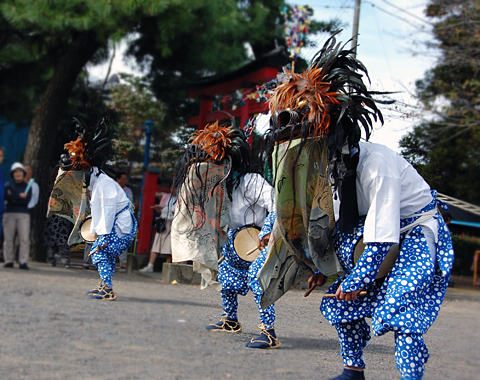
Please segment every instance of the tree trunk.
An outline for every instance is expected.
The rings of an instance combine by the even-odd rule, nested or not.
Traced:
[[[46,251],[44,247],[44,227],[50,188],[50,179],[51,145],[59,131],[59,122],[64,116],[64,111],[78,75],[84,66],[91,58],[101,45],[97,40],[95,33],[89,31],[77,34],[66,48],[59,60],[42,99],[35,109],[34,116],[30,130],[24,158],[24,162],[32,166],[35,180],[39,184],[40,192],[39,201],[32,214],[33,226],[31,237],[31,257],[39,261],[46,261]],[[72,140],[74,138],[72,128]]]

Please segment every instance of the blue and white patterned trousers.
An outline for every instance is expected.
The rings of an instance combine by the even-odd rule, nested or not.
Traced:
[[[424,373],[425,365],[429,357],[428,350],[421,334],[403,334],[395,331],[395,355],[397,367],[402,375],[402,379],[421,379]],[[345,366],[351,366],[359,368],[365,368],[365,363],[363,357],[363,350],[371,339],[369,326],[363,318],[346,323],[339,323],[335,325],[339,337]]]
[[[250,289],[253,293],[259,310],[259,318],[262,324],[267,328],[273,328],[275,320],[275,312],[273,304],[263,311],[259,303],[263,292],[257,279],[257,273],[262,267],[266,260],[267,248],[262,249],[257,259],[251,263],[240,259],[235,252],[233,241],[235,230],[228,230],[229,241],[223,246],[223,254],[225,259],[219,266],[218,280],[222,286],[221,294],[222,296],[223,316],[227,316],[232,319],[237,319],[238,301],[238,295],[246,295]],[[271,232],[275,219],[275,212],[271,212],[267,217],[263,227],[259,234],[260,239],[261,238]]]
[[[338,232],[336,238],[336,249],[337,255],[346,273],[345,277],[336,280],[326,293],[335,293],[340,285],[344,293],[365,288],[368,294],[349,302],[328,298],[323,299],[320,309],[328,321],[337,328],[345,366],[365,367],[362,357],[363,349],[370,338],[370,329],[364,318],[372,318],[373,331],[378,337],[392,330],[395,335],[397,367],[402,375],[402,379],[421,379],[429,354],[422,337],[436,319],[447,288],[453,261],[453,249],[449,231],[441,217],[437,213],[438,229],[438,242],[436,246],[436,265],[433,260],[421,225],[414,227],[410,232],[402,234],[402,242],[399,256],[384,281],[374,282],[379,266],[391,245],[390,243],[369,243],[355,267],[352,262],[352,253],[357,242],[363,234],[363,220],[358,224],[353,235]],[[436,194],[432,193],[433,201],[418,213],[422,214],[436,208]],[[414,220],[401,220],[401,226],[410,225]]]
[[[92,263],[96,265],[98,270],[99,276],[105,286],[112,287],[112,280],[115,270],[115,261],[122,253],[126,251],[134,239],[137,229],[137,222],[129,205],[126,206],[126,207],[117,213],[111,233],[99,236],[92,245],[91,252],[96,250],[98,247],[102,247],[106,245],[107,246],[91,255]],[[123,237],[119,237],[116,232],[116,226],[117,216],[122,212],[129,210],[133,223],[131,233]]]

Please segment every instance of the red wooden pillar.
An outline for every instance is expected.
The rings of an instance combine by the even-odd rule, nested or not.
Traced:
[[[138,229],[136,253],[139,254],[150,254],[150,244],[152,228],[153,214],[154,212],[152,207],[155,203],[155,195],[157,184],[158,173],[152,173],[147,170],[145,174],[144,186],[142,190],[142,199],[140,224]]]
[[[208,114],[212,112],[213,100],[209,97],[203,97],[201,101],[200,108],[200,112],[198,118],[198,130],[203,130],[206,124],[206,118]]]

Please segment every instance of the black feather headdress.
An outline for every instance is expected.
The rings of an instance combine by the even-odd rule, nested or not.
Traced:
[[[368,90],[363,80],[364,76],[369,80],[367,69],[363,64],[353,56],[353,50],[346,50],[344,44],[336,42],[335,34],[327,40],[323,47],[316,55],[310,65],[303,73],[299,74],[287,71],[290,80],[277,87],[269,101],[271,111],[273,116],[272,127],[267,137],[271,140],[289,140],[300,137],[305,138],[309,137],[326,138],[328,142],[330,172],[336,180],[340,180],[347,175],[350,170],[345,167],[342,156],[357,145],[361,137],[361,127],[365,132],[366,140],[370,137],[373,126],[373,122],[378,120],[383,124],[383,116],[375,103],[392,103],[374,99],[373,96],[387,94]]]
[[[68,154],[63,154],[60,159],[59,166],[65,169],[70,170],[91,172],[93,167],[98,167],[100,171],[108,159],[109,152],[111,149],[111,142],[107,135],[108,128],[104,119],[99,120],[95,126],[88,126],[81,123],[78,119],[74,118],[76,125],[77,140],[65,144],[64,149],[68,151]]]
[[[393,103],[389,101],[376,100],[372,96],[388,94],[368,90],[363,78],[370,80],[365,66],[355,58],[353,50],[345,49],[346,44],[336,42],[335,34],[328,39],[322,48],[316,55],[308,68],[301,74],[287,71],[287,75],[290,79],[277,87],[269,100],[272,115],[271,126],[265,137],[265,150],[270,152],[275,144],[300,138],[301,142],[297,160],[307,138],[325,139],[327,143],[327,172],[336,188],[342,181],[342,193],[348,191],[347,202],[353,202],[348,207],[351,212],[356,207],[355,182],[358,159],[358,143],[364,130],[367,141],[373,129],[373,122],[378,120],[383,124],[383,116],[375,103]],[[348,228],[350,232],[352,223],[348,223]]]

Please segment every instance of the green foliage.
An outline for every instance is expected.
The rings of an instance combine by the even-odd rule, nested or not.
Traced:
[[[163,16],[143,18],[134,30],[139,37],[130,42],[129,54],[135,57],[140,64],[149,67],[149,78],[156,96],[164,103],[167,108],[165,123],[177,125],[185,123],[187,117],[196,113],[196,104],[188,98],[186,82],[205,75],[223,72],[242,65],[247,61],[246,36],[257,39],[257,34],[250,31],[248,27],[259,22],[257,17],[250,21],[246,20],[244,10],[234,0],[211,0],[196,2],[194,6],[172,6]]]
[[[150,0],[137,1],[127,0],[66,0],[4,0],[0,6],[0,11],[8,23],[17,30],[39,33],[58,38],[63,34],[73,31],[85,31],[95,29],[99,29],[109,33],[128,30],[134,20],[141,15],[153,16],[160,13],[169,5],[176,2],[165,0],[158,1]]]
[[[475,252],[480,249],[480,239],[468,236],[452,235],[452,240],[454,249],[455,257],[452,270],[452,274],[457,275],[471,276],[473,274],[472,269],[471,271]]]
[[[133,162],[143,162],[143,147],[142,143],[145,137],[145,132],[142,128],[147,120],[152,121],[155,125],[152,132],[151,161],[160,163],[164,162],[164,152],[169,149],[177,147],[172,138],[172,128],[167,128],[163,122],[165,112],[162,103],[157,100],[152,93],[149,85],[141,78],[128,74],[119,74],[124,83],[112,88],[110,93],[111,101],[108,106],[118,114],[120,121],[116,127],[118,137],[114,141],[114,145],[117,153],[115,159],[120,162],[130,170]]]
[[[3,95],[0,101],[0,114],[12,120],[31,120],[34,115],[32,111],[42,98],[57,63],[69,46],[80,33],[94,30],[97,41],[91,41],[106,46],[109,40],[122,38],[132,27],[141,15],[153,16],[159,13],[167,1],[87,0],[3,0],[0,4],[0,91]]]
[[[76,139],[74,117],[86,125],[95,125],[100,119],[104,118],[108,127],[108,136],[113,140],[118,137],[120,132],[117,126],[119,123],[119,117],[116,111],[108,107],[101,101],[97,101],[99,93],[91,87],[82,74],[78,79],[74,87],[65,112],[70,117],[62,119],[59,126],[59,133],[52,139],[48,149],[52,152],[51,156],[52,158],[49,167],[51,171],[58,163],[61,154],[65,153],[64,144],[69,141]]]
[[[478,174],[480,170],[480,133],[475,129],[459,134],[456,128],[444,128],[437,123],[426,123],[415,127],[413,131],[403,137],[400,142],[402,149],[402,155],[411,162],[432,188],[436,189],[440,192],[473,203],[480,203],[480,178]]]
[[[480,204],[480,180],[478,174],[480,167],[480,109],[478,105],[480,101],[480,82],[478,78],[480,35],[478,28],[478,21],[480,17],[480,8],[477,1],[471,0],[460,1],[442,0],[430,0],[425,13],[432,19],[434,41],[429,44],[439,50],[440,56],[436,65],[428,71],[423,79],[417,82],[417,90],[418,98],[425,107],[425,113],[431,114],[430,118],[419,125],[400,141],[403,155],[413,163],[425,177],[431,186],[448,195],[474,203]]]

